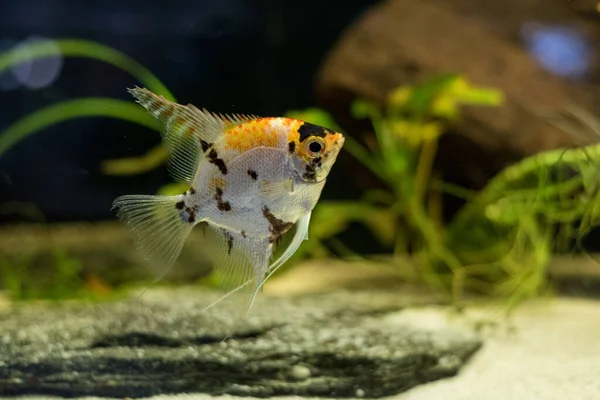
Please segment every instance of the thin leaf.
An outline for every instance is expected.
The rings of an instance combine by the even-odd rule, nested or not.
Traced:
[[[151,149],[143,155],[136,157],[131,157],[107,160],[102,162],[102,172],[107,175],[133,175],[145,173],[158,167],[164,163],[168,157],[168,151],[165,145],[159,144]],[[185,189],[181,191],[182,193]]]
[[[144,66],[123,53],[108,46],[96,42],[77,39],[60,39],[52,41],[52,45],[44,41],[30,43],[18,46],[0,54],[0,73],[13,66],[25,61],[52,56],[77,57],[90,58],[105,62],[119,68],[133,76],[151,91],[162,95],[169,100],[175,101],[175,98],[162,82]]]
[[[84,117],[105,117],[121,119],[136,123],[158,131],[159,127],[157,122],[144,110],[135,103],[107,98],[85,98],[61,102],[31,113],[18,121],[0,133],[0,157],[13,146],[33,134],[47,128],[52,125],[72,119]]]

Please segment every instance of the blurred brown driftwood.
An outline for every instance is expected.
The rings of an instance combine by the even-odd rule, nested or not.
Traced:
[[[475,85],[498,88],[506,94],[505,104],[499,108],[465,107],[461,124],[442,139],[437,160],[445,175],[445,179],[473,188],[480,188],[496,173],[505,166],[537,152],[562,147],[584,145],[598,140],[588,133],[566,132],[556,127],[540,116],[542,112],[559,111],[574,104],[589,111],[594,101],[592,92],[586,85],[570,83],[543,70],[518,43],[518,24],[514,22],[507,28],[500,29],[494,24],[493,15],[508,15],[512,9],[502,11],[496,7],[472,0],[452,2],[437,0],[422,2],[411,0],[390,0],[373,7],[359,19],[344,33],[325,61],[318,77],[316,90],[318,103],[330,110],[343,128],[350,132],[364,132],[368,127],[352,118],[349,113],[349,103],[358,96],[382,102],[389,91],[399,85],[415,84],[438,73],[461,73]],[[569,11],[566,0],[562,6],[547,5],[555,10],[560,8],[589,28],[590,23],[585,16],[581,16],[581,9]],[[500,3],[504,6],[525,7],[512,0]],[[476,8],[494,10],[485,14],[475,12]]]

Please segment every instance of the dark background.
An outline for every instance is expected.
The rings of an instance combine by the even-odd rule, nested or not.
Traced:
[[[93,40],[112,47],[128,55],[152,71],[182,103],[190,103],[222,113],[244,113],[278,117],[289,110],[314,106],[313,89],[314,76],[327,51],[350,23],[375,1],[351,0],[341,2],[254,0],[200,0],[108,2],[95,0],[78,1],[40,0],[5,1],[0,1],[0,49],[34,38],[56,39],[69,38]],[[152,193],[170,180],[164,167],[131,177],[106,177],[98,169],[102,160],[141,155],[159,142],[158,133],[125,121],[100,118],[85,118],[61,123],[32,136],[12,148],[0,158],[0,222],[93,220],[113,218],[109,208],[114,198],[124,193]],[[124,72],[100,61],[78,58],[66,58],[61,65],[33,64],[33,71],[57,70],[56,79],[47,84],[32,88],[19,83],[11,73],[0,74],[0,130],[5,129],[20,118],[38,109],[61,101],[84,97],[108,97],[131,100],[125,88],[141,84]],[[352,195],[344,186],[343,176],[337,185],[328,185],[323,197],[344,197]]]

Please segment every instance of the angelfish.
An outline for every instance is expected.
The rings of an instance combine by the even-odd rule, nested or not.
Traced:
[[[328,175],[344,143],[343,135],[332,130],[296,119],[279,117],[262,118],[251,115],[222,115],[199,109],[191,104],[183,105],[172,102],[144,88],[127,89],[145,109],[161,123],[161,138],[169,151],[168,170],[174,179],[189,186],[184,193],[172,196],[150,195],[126,195],[116,198],[112,207],[118,209],[116,216],[131,229],[135,245],[152,267],[159,280],[166,273],[177,259],[185,242],[194,226],[201,225],[205,233],[207,253],[211,259],[214,270],[228,294],[241,290],[244,295],[243,314],[248,311],[267,278],[296,252],[303,240],[307,239],[311,213],[320,196]],[[274,248],[284,234],[296,225],[296,230],[289,245],[278,259],[271,263]]]

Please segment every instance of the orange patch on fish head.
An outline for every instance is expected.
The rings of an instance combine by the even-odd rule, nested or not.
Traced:
[[[300,143],[300,135],[298,131],[300,127],[305,123],[300,120],[289,118],[282,118],[282,125],[286,127],[287,131],[287,147],[289,152],[299,157],[302,157],[302,153]]]
[[[225,131],[224,136],[224,148],[236,151],[240,154],[257,147],[277,147],[279,144],[279,138],[276,130],[271,127],[271,118],[261,118],[242,123],[234,126]]]

